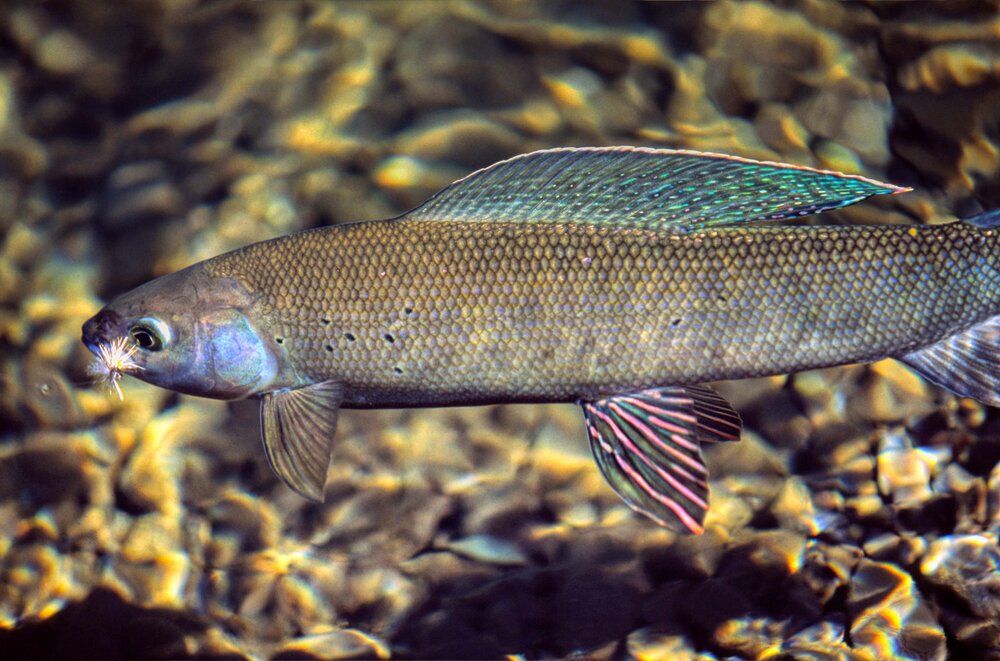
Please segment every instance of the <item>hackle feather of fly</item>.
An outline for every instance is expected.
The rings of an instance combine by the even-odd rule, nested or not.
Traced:
[[[123,400],[123,393],[120,382],[124,374],[139,372],[144,368],[135,361],[137,350],[136,345],[126,337],[118,337],[108,342],[100,344],[97,349],[96,359],[88,366],[87,371],[90,376],[94,377],[96,382],[101,383],[116,394],[119,400]]]

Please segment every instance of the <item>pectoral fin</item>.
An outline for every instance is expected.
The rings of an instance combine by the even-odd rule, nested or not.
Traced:
[[[708,505],[708,474],[699,448],[702,442],[738,440],[741,428],[740,417],[725,400],[709,388],[700,386],[652,389],[582,404],[593,453],[605,478],[631,508],[649,517],[662,526],[682,532],[701,534]]]
[[[343,397],[343,385],[337,382],[328,381],[301,388],[267,393],[263,396],[261,408],[261,422],[264,448],[270,466],[281,480],[290,488],[311,501],[322,502],[333,444],[339,407]]]

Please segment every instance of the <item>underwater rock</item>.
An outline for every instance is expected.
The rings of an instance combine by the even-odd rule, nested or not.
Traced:
[[[41,38],[35,46],[35,57],[40,66],[52,73],[59,75],[69,75],[79,73],[91,64],[94,56],[85,42],[69,31],[63,30],[54,30]]]
[[[842,48],[837,36],[811,23],[801,14],[761,2],[741,3],[726,1],[713,6],[705,16],[703,26],[705,39],[709,40],[708,54],[715,55],[722,53],[779,69],[797,71],[829,66]]]
[[[825,620],[805,628],[790,636],[781,643],[781,651],[795,659],[814,659],[818,661],[828,659],[852,659],[858,657],[858,652],[845,642],[845,627],[843,623],[838,621]]]
[[[745,429],[738,443],[722,443],[710,445],[704,449],[713,478],[742,475],[755,476],[785,476],[788,470],[784,453],[777,451],[759,435]]]
[[[984,535],[948,535],[932,542],[920,565],[920,573],[936,586],[958,597],[974,613],[984,618],[996,620],[1000,617],[1000,547],[993,536]]]
[[[816,516],[811,495],[805,483],[800,478],[792,476],[786,481],[770,506],[771,513],[778,522],[781,528],[794,530],[812,537],[821,531],[821,522]]]
[[[236,538],[240,550],[249,551],[276,546],[279,542],[282,525],[282,519],[275,507],[269,502],[246,493],[230,491],[223,494],[219,500],[209,509],[207,516],[213,531],[213,537],[231,535]],[[215,564],[228,564],[223,561]]]
[[[392,156],[380,163],[373,173],[373,180],[381,187],[391,191],[400,191],[404,193],[410,193],[415,189],[422,194],[426,191],[433,191],[441,189],[462,176],[458,169],[435,167],[423,160],[407,156]]]
[[[422,488],[401,488],[397,485],[369,484],[359,492],[331,505],[322,514],[315,533],[309,542],[319,545],[336,545],[342,552],[380,562],[400,561],[429,545],[440,522],[448,512],[449,502],[446,497],[433,494]]]
[[[759,617],[745,617],[724,622],[715,629],[713,639],[714,643],[728,652],[737,654],[745,658],[758,658],[770,651],[780,646],[785,623]]]
[[[882,495],[891,498],[893,503],[899,507],[918,505],[931,495],[930,482],[932,474],[932,460],[918,449],[912,447],[911,442],[900,428],[895,433],[887,434],[880,440],[880,447],[876,464],[878,489]]]
[[[757,133],[768,146],[778,153],[785,154],[807,154],[810,138],[809,132],[785,106],[775,103],[765,103],[755,117],[754,122]]]
[[[87,485],[87,471],[85,467],[87,456],[85,439],[74,435],[52,432],[39,432],[26,437],[20,444],[0,444],[0,497],[17,500],[31,508],[75,499],[85,493]]]
[[[428,551],[401,563],[400,568],[406,575],[422,581],[426,589],[432,589],[437,585],[471,585],[491,581],[501,574],[501,567],[484,563],[446,551]]]
[[[73,388],[64,375],[64,371],[42,361],[29,359],[22,365],[21,380],[24,389],[19,393],[24,399],[20,402],[34,417],[36,424],[49,428],[72,428],[87,420],[79,405]]]
[[[885,58],[898,70],[903,93],[897,95],[898,114],[907,117],[907,128],[899,133],[893,145],[901,160],[912,164],[930,156],[938,161],[921,165],[925,172],[936,180],[941,188],[955,195],[975,188],[984,189],[977,181],[994,181],[1000,168],[1000,153],[985,119],[996,104],[998,90],[994,48],[996,29],[996,11],[987,10],[970,21],[959,15],[951,15],[948,20],[936,20],[916,15],[905,16],[884,27]],[[996,186],[987,186],[993,196]]]
[[[482,167],[517,154],[523,143],[520,137],[509,129],[480,115],[461,110],[434,115],[434,119],[410,129],[397,136],[394,151],[419,159],[441,160],[446,157],[450,162],[472,168]]]
[[[989,532],[995,535],[1000,535],[1000,461],[991,470],[988,480],[987,490],[988,492],[988,519],[987,521]]]
[[[254,638],[269,640],[284,639],[302,633],[311,634],[335,621],[338,602],[333,599],[335,595],[346,601],[349,593],[343,562],[329,558],[296,540],[284,539],[278,546],[241,555],[236,561],[213,576],[210,583],[219,613],[244,620],[254,631]]]
[[[119,476],[117,486],[117,494],[125,508],[142,513],[152,511],[162,512],[170,516],[177,516],[182,508],[181,455],[177,446],[179,440],[196,436],[189,430],[200,429],[202,434],[210,432],[224,414],[225,408],[217,402],[189,399],[182,404],[159,414],[139,430],[134,445],[130,447]]]
[[[795,114],[805,128],[814,134],[828,139],[841,146],[867,164],[881,166],[888,160],[888,128],[891,116],[888,91],[885,87],[875,86],[858,94],[853,85],[840,85],[824,88],[795,105]],[[858,167],[846,171],[859,172]]]
[[[995,657],[1000,647],[1000,622],[994,619],[985,620],[978,617],[970,617],[964,613],[958,613],[946,608],[942,608],[941,617],[943,623],[950,636],[953,636],[957,643],[955,647],[969,658],[982,658],[986,659]]]
[[[821,604],[825,605],[849,583],[853,573],[863,555],[861,550],[854,546],[844,545],[834,545],[809,539],[806,545],[802,566],[798,574]]]
[[[866,556],[872,559],[896,564],[900,566],[911,566],[918,562],[925,552],[927,545],[925,540],[912,534],[897,535],[892,533],[883,533],[865,541],[862,547]]]
[[[700,536],[679,537],[673,543],[665,545],[651,545],[642,552],[642,563],[646,572],[655,583],[660,583],[670,579],[687,578],[700,580],[713,576],[726,549],[728,539],[721,533],[718,526],[713,526],[706,529],[705,533]]]
[[[484,108],[503,107],[509,99],[530,94],[537,81],[534,77],[527,57],[506,52],[501,38],[480,26],[453,16],[428,16],[406,34],[395,50],[395,72],[402,84],[402,93],[409,107],[419,107],[424,112],[447,107],[469,107]]]
[[[732,480],[728,479],[711,485],[711,506],[706,516],[705,523],[706,529],[713,528],[719,528],[731,534],[748,525],[753,519],[758,511],[764,508],[767,499],[751,496],[750,500],[744,497],[745,492],[753,492],[753,479],[746,480],[744,484],[732,484]]]
[[[790,530],[771,530],[754,533],[747,541],[735,544],[728,548],[722,562],[738,557],[741,563],[748,562],[754,567],[760,570],[773,569],[777,572],[789,575],[794,574],[800,570],[803,564],[808,540],[802,535]]]
[[[503,566],[517,566],[526,564],[527,560],[522,551],[515,545],[505,540],[489,535],[475,535],[450,542],[446,545],[447,549],[460,555],[482,562]]]
[[[607,641],[623,637],[636,626],[638,611],[637,596],[638,590],[627,574],[603,567],[597,570],[579,569],[556,573],[549,577],[557,586],[551,598],[551,605],[573,603],[573,612],[555,607],[551,612],[553,617],[553,641],[558,648],[569,650],[585,650],[598,646]]]
[[[937,493],[949,495],[957,506],[955,532],[969,532],[981,530],[988,517],[988,488],[983,478],[973,476],[960,465],[956,463],[949,463],[934,479],[932,486]]]
[[[4,606],[0,610],[0,623],[5,628],[9,628],[20,622],[38,618],[50,617],[64,608],[68,602],[81,596],[86,589],[77,583],[71,573],[69,560],[58,552],[55,546],[44,543],[25,543],[11,548],[5,555],[5,567],[0,573],[3,587],[0,591]]]
[[[371,635],[351,628],[327,633],[304,636],[287,641],[270,657],[274,659],[294,659],[309,658],[335,660],[364,658],[387,659],[391,656],[389,647],[382,641]]]
[[[696,649],[684,636],[665,632],[659,632],[654,628],[643,628],[629,634],[626,639],[625,646],[628,656],[641,661],[657,661],[667,659],[674,659],[678,661],[693,661],[705,657],[697,653]]]
[[[944,659],[946,655],[946,640],[944,632],[934,618],[931,610],[920,594],[911,576],[894,565],[862,559],[851,579],[847,602],[847,607],[851,617],[850,630],[852,645],[878,658]]]
[[[890,423],[902,421],[930,413],[934,407],[930,387],[899,362],[891,360],[877,362],[868,368],[869,374],[863,380],[856,396],[852,397],[848,405],[849,414],[854,420],[861,419],[881,423]]]
[[[197,572],[183,546],[180,523],[169,515],[154,512],[137,517],[124,525],[113,566],[114,583],[121,589],[126,591],[138,603],[149,606],[180,607],[185,601],[188,582],[193,572]]]
[[[172,185],[165,165],[159,161],[146,161],[127,164],[119,167],[109,176],[107,195],[108,203],[100,218],[111,228],[119,228],[136,222],[147,223],[154,222],[158,219],[178,215],[184,207],[180,192]]]
[[[985,44],[948,44],[935,47],[901,69],[899,73],[899,79],[902,86],[909,91],[925,89],[932,92],[941,93],[952,87],[974,87],[990,80],[1000,80],[1000,65],[993,50]]]
[[[241,646],[236,636],[224,631],[219,627],[212,627],[206,630],[197,650],[198,654],[204,657],[236,659],[243,658],[250,658],[250,654],[245,647]]]

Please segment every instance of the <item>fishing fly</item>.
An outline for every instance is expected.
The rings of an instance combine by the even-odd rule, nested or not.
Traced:
[[[95,358],[87,367],[87,374],[116,394],[119,400],[123,400],[123,392],[120,383],[124,374],[136,374],[144,369],[135,359],[139,348],[125,336],[121,336],[106,342],[97,343]]]

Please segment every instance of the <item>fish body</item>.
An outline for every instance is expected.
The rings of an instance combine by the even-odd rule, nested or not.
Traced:
[[[239,279],[259,295],[254,314],[267,322],[276,351],[297,376],[285,388],[334,379],[344,384],[344,407],[414,407],[506,402],[573,402],[654,387],[760,376],[903,355],[990,317],[1000,308],[1000,233],[963,223],[920,227],[862,226],[722,228],[687,234],[569,224],[484,223],[401,219],[323,228],[254,245],[205,262],[206,271],[216,277]]]
[[[535,152],[489,167],[457,182],[401,218],[316,229],[244,247],[148,283],[117,299],[84,325],[84,342],[98,355],[125,336],[137,348],[128,363],[137,377],[180,392],[226,399],[261,397],[264,446],[270,464],[285,483],[308,498],[322,499],[339,408],[419,407],[520,402],[577,402],[582,405],[593,454],[607,480],[629,505],[667,528],[699,533],[708,504],[708,474],[699,449],[703,443],[739,439],[740,415],[704,383],[897,357],[953,392],[1000,406],[1000,218],[994,211],[969,221],[937,226],[789,226],[760,223],[793,218],[904,190],[860,177],[724,156],[683,151],[606,148]]]

